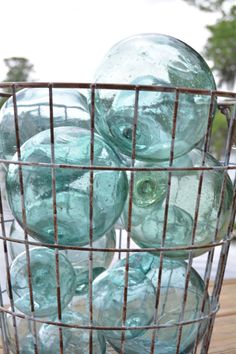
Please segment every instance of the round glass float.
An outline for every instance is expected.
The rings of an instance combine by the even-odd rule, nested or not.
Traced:
[[[63,352],[66,354],[79,354],[77,353],[90,354],[90,349],[89,329],[66,327],[61,326],[62,331],[63,345]],[[60,351],[59,326],[53,325],[43,324],[39,331],[39,338],[41,346],[40,354],[58,354]],[[89,318],[77,312],[66,310],[62,315],[62,322],[68,325],[83,326],[89,326]],[[100,331],[93,330],[92,353],[99,354],[106,354],[106,344],[103,336]]]
[[[57,276],[55,251],[47,248],[37,248],[29,250],[29,265],[26,256],[26,251],[17,256],[11,265],[10,269],[12,293],[15,307],[25,314],[31,315],[32,307],[34,307],[34,313],[36,317],[45,317],[54,315],[58,313],[57,292]],[[60,290],[60,301],[62,310],[68,305],[75,293],[76,287],[76,276],[73,268],[71,264],[63,254],[59,254],[58,268],[59,272]],[[32,289],[32,299],[29,282],[29,266],[30,268],[31,281]],[[33,300],[31,307],[31,299]]]
[[[55,188],[57,211],[58,244],[63,245],[83,246],[89,243],[90,227],[90,220],[91,172],[85,167],[90,167],[90,132],[76,127],[60,127],[54,129],[55,163],[59,165],[55,170]],[[94,166],[101,166],[100,170],[93,171],[93,195],[92,199],[93,211],[92,219],[93,241],[105,234],[115,223],[123,209],[127,194],[127,178],[125,173],[121,171],[106,170],[106,167],[120,167],[120,161],[116,154],[103,138],[94,134]],[[52,170],[49,166],[25,165],[22,169],[24,188],[24,196],[26,216],[26,229],[28,234],[42,242],[51,244],[55,243],[53,201]],[[51,153],[50,130],[46,130],[29,139],[21,148],[21,161],[29,163],[51,163]],[[21,199],[21,189],[19,179],[19,166],[11,163],[8,170],[6,184],[9,204],[14,216],[22,226],[23,222]],[[18,160],[15,154],[13,160]]]
[[[232,183],[227,173],[219,169],[213,169],[203,171],[202,183],[201,178],[202,170],[173,171],[171,174],[171,182],[169,198],[168,212],[166,208],[166,204],[168,185],[168,172],[162,171],[138,171],[134,173],[134,183],[132,203],[131,236],[137,245],[143,248],[157,248],[164,247],[173,249],[165,254],[170,257],[188,258],[189,250],[176,250],[176,247],[201,246],[213,243],[220,240],[226,235],[227,231],[233,194],[233,188]],[[200,150],[196,149],[173,162],[173,167],[197,167],[202,166],[203,154]],[[220,166],[220,163],[209,154],[205,155],[205,166],[208,167]],[[128,226],[128,208],[129,198],[128,198],[122,215],[124,224],[127,229]],[[156,164],[145,164],[143,163],[136,166],[153,168],[158,167],[165,168],[164,164],[160,165]],[[195,248],[193,252],[193,256],[197,256],[205,252],[210,249],[205,248],[199,249]],[[201,190],[198,210],[197,208],[199,189],[201,185]],[[217,227],[217,220],[218,212],[221,207],[219,223]],[[225,193],[221,201],[221,191],[224,186]]]
[[[151,326],[158,326],[155,331],[154,343],[152,343],[154,330],[152,329],[125,331],[125,335],[124,352],[130,354],[137,354],[150,353],[153,344],[153,353],[158,354],[175,354],[177,348],[179,332],[179,323],[183,322],[179,351],[181,353],[188,353],[192,351],[197,341],[201,338],[206,328],[208,320],[207,317],[210,311],[210,301],[208,295],[204,290],[205,288],[203,280],[193,268],[190,269],[185,306],[183,308],[187,269],[187,263],[181,260],[166,258],[164,257],[162,264],[162,273],[160,282],[159,283],[160,258],[152,255],[151,253],[135,253],[129,256],[129,276],[134,271],[141,274],[152,283],[155,290],[155,298],[158,290],[159,298],[157,310],[152,307],[153,317],[149,324]],[[103,279],[107,279],[107,287],[99,289],[99,276],[95,281],[98,296],[98,300],[95,301],[95,308],[98,307],[100,313],[110,311],[110,322],[115,320],[114,315],[107,306],[107,303],[113,295],[112,290],[109,286],[108,278],[104,278],[100,280],[102,286]],[[120,338],[111,335],[109,331],[104,331],[104,336],[113,347],[119,352],[121,351],[121,343]],[[126,260],[122,259],[121,261],[117,262],[112,271],[124,269]],[[136,303],[137,314],[142,307],[141,300]],[[140,320],[137,325],[142,326],[146,325],[145,321]],[[138,336],[129,336],[130,332],[135,332]],[[100,321],[100,325],[103,318],[101,314],[97,321]],[[129,300],[127,303],[127,310],[129,313]],[[123,297],[120,305],[122,308],[123,302]],[[128,290],[128,295],[130,290],[130,284]],[[129,325],[128,320],[125,325]],[[154,320],[156,312],[156,321]],[[101,301],[104,297],[105,301]],[[119,301],[117,296],[116,301]]]
[[[154,161],[160,161],[169,159],[172,139],[173,121],[176,108],[176,102],[178,102],[177,116],[175,134],[175,157],[181,156],[191,150],[199,143],[206,133],[211,99],[209,95],[181,92],[177,98],[174,87],[182,87],[194,89],[216,90],[216,85],[212,73],[206,62],[195,50],[185,43],[173,37],[160,34],[151,33],[132,36],[121,41],[112,47],[105,56],[95,75],[95,83],[108,83],[159,86],[158,90],[139,89],[137,112],[138,117],[136,131],[136,156],[137,160]],[[132,139],[135,110],[135,91],[129,89],[125,90],[97,89],[95,101],[96,117],[95,122],[98,131],[119,148],[122,153],[128,156],[132,155]]]
[[[63,252],[67,257],[70,261],[74,269],[76,274],[77,286],[76,291],[76,295],[88,294],[89,288],[89,251],[77,250],[72,250],[69,249]],[[114,255],[114,251],[93,251],[92,276],[93,280],[101,273],[107,269],[111,263]],[[106,232],[106,234],[101,237],[97,240],[92,243],[92,247],[97,249],[102,248],[116,248],[116,237],[115,230],[112,228],[111,230]],[[84,246],[89,248],[89,245]]]
[[[20,143],[21,145],[31,137],[40,132],[50,128],[50,116],[49,93],[49,88],[27,88],[16,92],[16,98],[18,123]],[[54,88],[52,89],[53,99],[53,121],[54,127],[65,126],[75,126],[83,128],[90,129],[90,115],[86,96],[77,89]],[[14,112],[14,104],[13,97],[10,97],[4,104],[0,111],[0,157],[6,159],[11,159],[16,151],[16,134]]]

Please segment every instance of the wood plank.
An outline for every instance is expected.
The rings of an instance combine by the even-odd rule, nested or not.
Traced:
[[[209,350],[209,354],[236,354],[236,291],[236,279],[231,280],[226,280],[224,281],[220,298],[220,309],[217,315],[214,327],[211,343]]]

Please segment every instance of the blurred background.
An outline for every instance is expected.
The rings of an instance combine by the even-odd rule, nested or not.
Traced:
[[[149,32],[161,33],[173,36],[187,43],[202,55],[213,71],[218,89],[235,91],[236,67],[236,7],[235,0],[100,0],[66,0],[43,0],[39,2],[28,0],[8,0],[1,3],[1,12],[0,31],[1,35],[0,56],[0,81],[57,81],[92,82],[97,68],[106,52],[117,42],[129,36],[140,33]],[[214,120],[212,137],[213,145],[213,153],[219,161],[224,153],[227,125],[225,118],[219,111]],[[235,254],[236,248],[234,241],[230,254],[226,276],[235,278],[236,260]],[[232,154],[232,162],[236,162],[236,149]],[[3,98],[0,105],[4,102]]]

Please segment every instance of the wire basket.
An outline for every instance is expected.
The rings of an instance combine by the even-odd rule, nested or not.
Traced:
[[[199,353],[203,354],[208,352],[216,314],[219,308],[219,300],[234,223],[236,207],[236,180],[234,175],[236,165],[233,161],[234,133],[236,113],[236,93],[171,87],[130,85],[75,83],[1,83],[0,87],[2,91],[7,89],[9,93],[1,92],[1,97],[13,97],[17,160],[13,162],[19,166],[19,180],[21,191],[21,199],[24,233],[24,239],[10,238],[10,228],[14,218],[10,215],[5,197],[4,184],[2,180],[0,199],[1,235],[1,258],[0,309],[0,324],[2,339],[2,353],[11,353],[12,347],[9,342],[7,321],[11,320],[15,353],[24,353],[20,349],[20,335],[19,320],[25,320],[30,332],[34,339],[33,353],[41,353],[38,342],[37,326],[43,323],[52,324],[58,328],[59,353],[68,352],[63,341],[63,329],[76,328],[87,331],[89,335],[88,353],[94,353],[93,349],[94,331],[104,332],[111,330],[121,331],[119,353],[130,353],[126,350],[127,334],[130,328],[127,324],[127,308],[129,277],[129,263],[130,257],[133,253],[154,252],[158,253],[160,264],[157,279],[155,306],[153,308],[153,320],[151,324],[142,326],[132,326],[131,330],[151,330],[150,353],[159,353],[155,339],[158,334],[158,330],[173,327],[176,331],[176,347],[173,353]],[[215,226],[217,231],[224,197],[226,173],[230,172],[233,183],[233,198],[229,214],[229,218],[224,238],[219,241],[215,239],[209,244],[199,246],[194,243],[194,236],[191,244],[187,247],[165,247],[165,236],[168,222],[169,198],[166,198],[163,225],[162,245],[158,248],[141,248],[132,242],[131,236],[133,191],[134,187],[134,174],[138,171],[165,171],[168,177],[167,197],[170,193],[172,174],[183,171],[199,171],[200,175],[193,226],[196,230],[203,180],[205,171],[223,171],[224,176],[221,187],[220,200]],[[24,195],[25,186],[21,171],[24,166],[47,167],[52,177],[52,207],[54,215],[54,243],[53,248],[55,256],[57,291],[57,320],[39,318],[35,316],[31,278],[29,250],[32,246],[53,247],[45,243],[29,239],[26,229],[26,217]],[[96,95],[98,90],[131,91],[135,93],[132,138],[132,155],[130,159],[130,165],[110,166],[94,166],[94,138],[96,115]],[[90,166],[76,166],[68,164],[64,165],[55,163],[54,140],[54,116],[53,91],[55,89],[73,89],[86,90],[90,100]],[[136,167],[136,132],[138,119],[139,95],[142,91],[170,92],[175,95],[170,155],[168,165],[156,167]],[[60,245],[58,241],[57,216],[57,203],[55,183],[57,169],[74,169],[82,170],[86,169],[90,175],[89,240],[89,245],[85,247]],[[130,178],[128,200],[128,218],[126,230],[120,224],[116,223],[116,247],[96,248],[93,244],[93,176],[94,172],[99,170],[112,171],[123,171],[129,174]],[[51,163],[25,162],[21,160],[21,152],[20,129],[18,114],[17,90],[24,88],[48,88],[48,101],[50,121]],[[210,101],[207,128],[202,142],[203,160],[201,165],[196,167],[175,167],[173,163],[174,157],[176,123],[178,119],[179,96],[183,94],[208,96]],[[120,326],[102,326],[94,321],[93,274],[93,255],[98,251],[106,253],[114,252],[113,263],[123,258],[125,267],[123,299],[122,322]],[[60,272],[59,267],[59,255],[62,250],[67,251],[73,250],[86,251],[88,255],[88,304],[87,308],[89,320],[88,325],[69,324],[62,321]],[[178,322],[161,325],[158,318],[158,307],[160,303],[162,274],[164,266],[164,261],[170,253],[177,250],[188,251],[187,264],[184,282],[184,288]],[[27,315],[17,310],[13,299],[10,267],[11,261],[11,243],[23,245],[27,256],[31,314]],[[210,309],[194,320],[185,321],[184,316],[191,269],[196,261],[192,253],[197,250],[207,251],[203,260],[202,277],[204,281],[204,289],[201,301],[202,309],[209,293]],[[224,138],[223,154],[220,165],[210,167],[205,165],[204,161],[205,154],[212,151],[212,116],[217,98],[218,109],[225,115],[227,123],[227,131]],[[189,351],[183,352],[181,348],[181,342],[184,327],[195,322],[198,326],[198,331],[193,345]],[[107,342],[106,353],[115,353],[114,349]],[[1,163],[8,167],[12,160],[0,159]],[[203,334],[200,329],[203,320],[208,324]],[[213,264],[216,268],[216,273],[212,274]],[[217,248],[220,252],[214,252]]]

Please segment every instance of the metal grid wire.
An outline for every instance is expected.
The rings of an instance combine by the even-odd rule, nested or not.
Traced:
[[[109,330],[113,329],[121,331],[121,353],[123,354],[125,349],[126,331],[131,328],[126,325],[129,269],[129,256],[134,252],[141,252],[158,251],[160,256],[160,264],[156,289],[156,298],[153,323],[149,326],[132,327],[132,330],[139,329],[147,329],[152,330],[152,340],[150,353],[155,353],[155,340],[158,328],[178,327],[178,336],[176,346],[176,354],[181,353],[180,346],[183,327],[188,324],[198,322],[199,326],[198,336],[191,353],[208,353],[215,317],[219,307],[219,300],[231,238],[234,222],[236,207],[236,179],[234,178],[233,202],[231,208],[227,234],[223,240],[217,242],[216,238],[224,197],[227,172],[236,169],[235,165],[230,161],[236,114],[236,105],[231,102],[236,102],[236,93],[182,88],[154,86],[74,83],[1,83],[0,87],[1,91],[8,89],[9,94],[2,92],[1,97],[13,96],[17,157],[16,161],[0,159],[0,163],[7,165],[14,163],[19,166],[19,175],[24,235],[24,241],[9,237],[9,226],[12,221],[5,218],[4,202],[1,187],[0,202],[0,218],[1,226],[0,239],[3,245],[4,265],[2,272],[6,275],[6,279],[0,284],[0,323],[2,338],[3,354],[10,353],[6,336],[6,314],[10,315],[13,323],[16,353],[20,353],[17,320],[24,319],[28,321],[35,339],[35,354],[39,353],[36,326],[37,322],[57,325],[60,345],[60,353],[63,353],[63,341],[62,328],[79,328],[89,330],[89,354],[93,353],[92,347],[93,339],[93,330]],[[29,246],[38,246],[53,247],[48,244],[35,241],[29,241],[26,229],[26,214],[24,194],[25,189],[22,172],[22,166],[29,166],[48,167],[51,171],[52,183],[54,226],[54,242],[57,288],[58,322],[36,318],[34,304],[31,275]],[[165,247],[170,194],[172,175],[176,171],[200,171],[194,222],[192,230],[191,246],[185,247],[176,247],[175,250],[189,250],[185,280],[185,285],[179,320],[177,324],[160,325],[158,321],[158,308],[160,300],[161,283],[165,253],[173,251],[173,248]],[[132,137],[132,158],[130,167],[94,166],[95,97],[97,90],[129,90],[135,92],[134,115]],[[90,166],[59,164],[55,163],[54,137],[53,93],[53,88],[87,89],[91,99],[90,124]],[[139,97],[140,91],[153,91],[166,92],[175,94],[171,148],[168,167],[135,167],[136,149],[136,134],[138,118]],[[117,228],[117,248],[93,248],[93,193],[94,171],[129,171],[130,175],[128,208],[128,222],[127,233],[121,228]],[[66,246],[58,244],[56,177],[56,169],[74,169],[90,171],[90,201],[89,218],[90,222],[89,243],[87,247]],[[132,247],[131,236],[132,203],[134,184],[134,175],[135,171],[168,171],[168,185],[164,215],[162,242],[159,248],[144,248]],[[21,148],[16,91],[22,88],[40,88],[48,88],[48,95],[50,114],[51,163],[21,162]],[[125,283],[123,297],[123,308],[122,325],[110,327],[94,325],[93,320],[93,290],[92,286],[93,278],[93,253],[98,252],[115,252],[116,260],[125,257]],[[173,167],[176,124],[178,117],[179,98],[180,94],[191,94],[205,95],[210,97],[210,105],[207,128],[204,141],[202,165],[197,167]],[[89,322],[88,326],[62,323],[62,312],[60,296],[59,253],[60,249],[71,250],[89,251]],[[219,208],[217,217],[214,241],[210,244],[200,246],[194,245],[203,180],[204,171],[217,170],[224,171],[221,189]],[[184,314],[190,277],[191,267],[194,261],[192,252],[197,249],[207,249],[207,258],[204,273],[204,282],[205,286],[201,306],[203,312],[208,293],[210,293],[211,308],[208,314],[191,321],[184,321]],[[9,242],[25,245],[28,268],[28,282],[30,294],[31,314],[30,316],[19,313],[14,305],[12,290],[10,271],[11,258],[9,252]],[[205,165],[205,154],[209,151],[211,144],[212,116],[216,97],[218,101],[218,107],[227,119],[228,127],[224,158],[218,166],[210,167]],[[212,281],[211,274],[216,247],[220,247],[220,255],[217,261],[217,273]],[[200,335],[200,325],[204,319],[208,319],[208,326],[203,336],[200,346],[198,344]],[[214,285],[209,287],[210,279]],[[6,286],[9,290],[6,295]],[[108,348],[109,353],[113,351]]]

